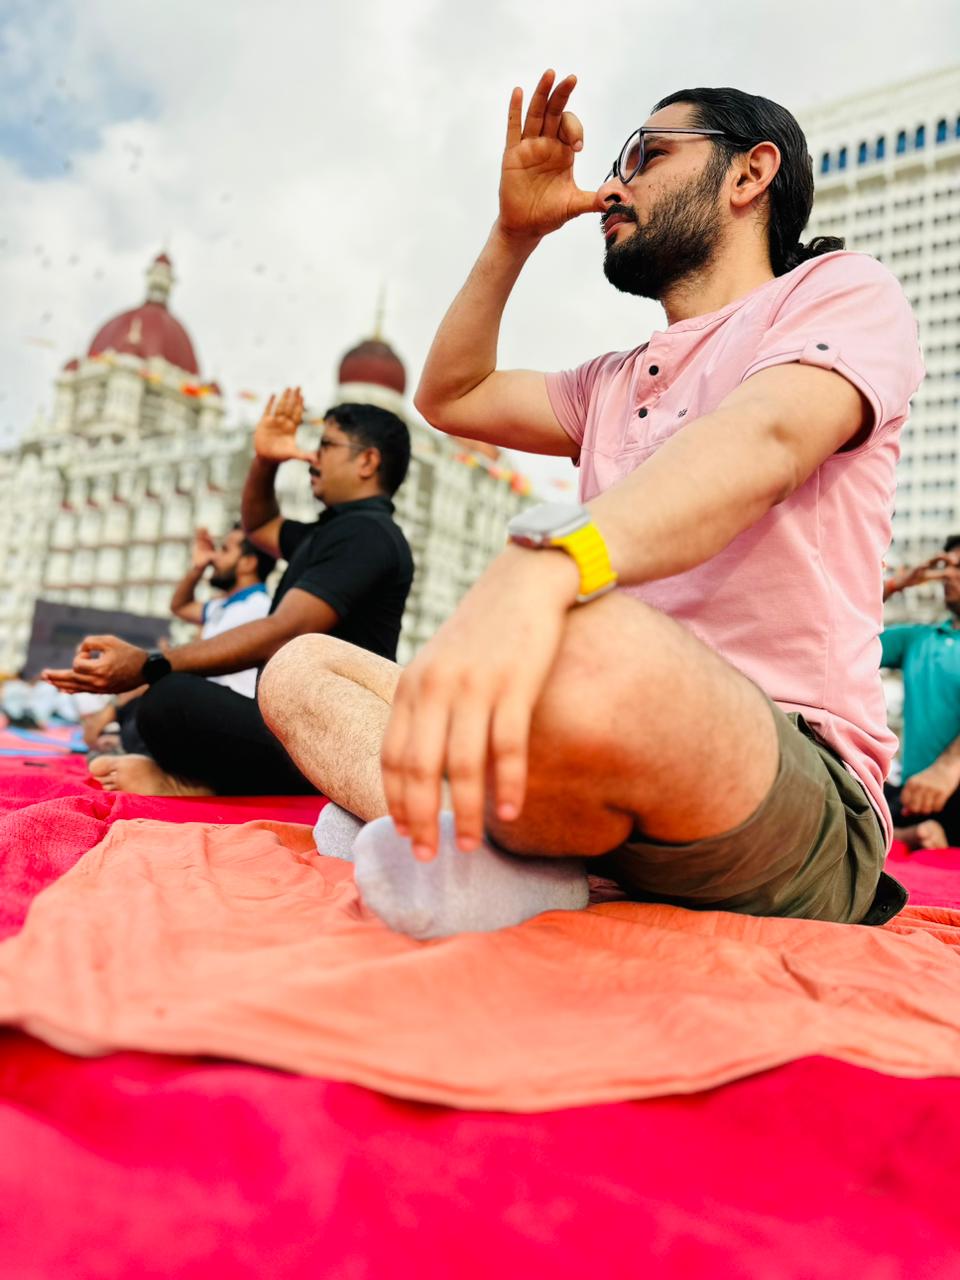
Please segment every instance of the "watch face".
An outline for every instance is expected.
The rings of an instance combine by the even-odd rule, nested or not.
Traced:
[[[520,513],[510,521],[509,528],[510,535],[539,538],[563,536],[590,522],[589,512],[579,504],[546,502],[539,504]]]

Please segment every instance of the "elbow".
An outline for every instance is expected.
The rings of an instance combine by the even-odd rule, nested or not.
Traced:
[[[442,412],[436,401],[430,397],[424,386],[423,380],[420,382],[413,398],[414,405],[419,414],[432,426],[440,430],[444,430],[442,423]]]
[[[452,408],[456,403],[456,398],[443,398],[429,393],[425,386],[424,380],[421,380],[413,397],[414,406],[420,414],[431,426],[447,435],[462,435],[462,424],[458,424]]]

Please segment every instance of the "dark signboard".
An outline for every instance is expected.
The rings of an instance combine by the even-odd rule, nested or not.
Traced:
[[[36,603],[30,640],[24,671],[26,679],[33,679],[45,667],[66,668],[71,666],[77,645],[88,635],[113,635],[147,649],[156,648],[160,639],[167,636],[170,623],[169,618],[135,615],[127,612],[55,603],[39,599]]]

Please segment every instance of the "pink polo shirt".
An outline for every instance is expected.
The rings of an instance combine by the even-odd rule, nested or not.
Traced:
[[[888,728],[879,671],[882,618],[882,561],[889,545],[900,431],[923,373],[915,319],[896,278],[871,256],[839,251],[812,259],[714,313],[676,323],[634,350],[604,355],[570,371],[547,375],[547,392],[560,423],[580,448],[580,496],[584,502],[617,484],[686,424],[713,410],[750,375],[780,363],[799,362],[836,370],[863,393],[875,414],[871,434],[856,449],[832,455],[799,489],[709,561],[689,571],[625,590],[679,621],[761,687],[785,712],[799,711],[861,781],[890,832],[891,823],[881,788],[897,743]]]

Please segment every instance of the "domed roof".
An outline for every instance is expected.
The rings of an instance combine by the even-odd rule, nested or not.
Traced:
[[[171,263],[166,254],[160,254],[153,260],[147,273],[148,293],[146,301],[136,308],[124,312],[110,320],[96,333],[89,347],[88,356],[95,356],[111,350],[120,353],[132,354],[144,359],[160,357],[177,368],[191,374],[199,374],[199,367],[190,337],[185,328],[168,310],[167,301],[172,283]]]
[[[403,363],[389,345],[378,338],[372,338],[364,341],[344,355],[339,366],[338,380],[340,384],[349,383],[365,383],[387,387],[403,395],[406,385],[406,372]]]

